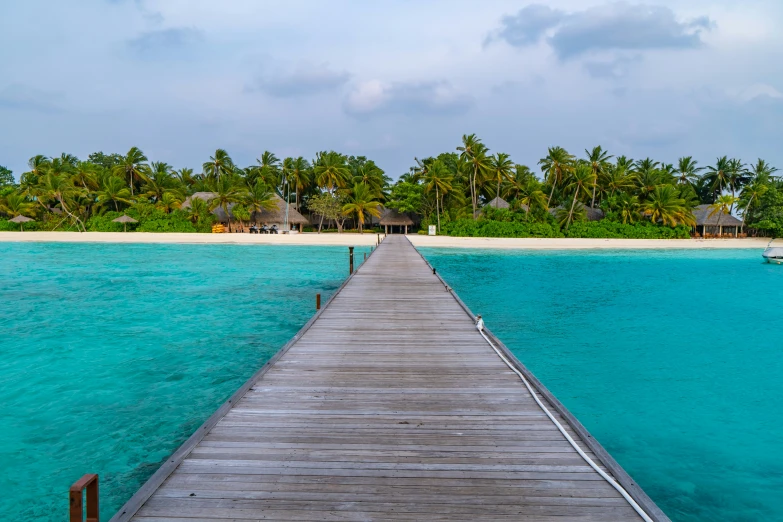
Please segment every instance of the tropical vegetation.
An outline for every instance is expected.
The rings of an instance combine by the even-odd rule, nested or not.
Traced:
[[[507,153],[491,151],[475,134],[463,136],[452,151],[416,160],[411,168],[394,181],[372,160],[331,151],[318,152],[311,161],[301,157],[280,158],[266,150],[249,166],[239,166],[223,148],[206,157],[198,172],[150,159],[136,146],[124,154],[93,153],[83,160],[66,153],[53,157],[39,155],[30,159],[18,182],[7,168],[0,167],[0,230],[20,230],[18,225],[7,220],[20,215],[34,218],[26,230],[122,230],[112,219],[125,214],[139,221],[129,228],[140,231],[209,232],[215,219],[213,211],[218,208],[239,224],[249,221],[253,212],[275,207],[280,196],[302,213],[311,215],[318,230],[334,225],[341,232],[346,226],[363,231],[388,208],[417,217],[422,226],[435,225],[440,234],[468,236],[527,237],[688,237],[694,222],[693,208],[708,204],[710,215],[736,214],[754,234],[783,235],[783,181],[776,176],[777,169],[762,159],[750,164],[725,155],[704,166],[688,155],[670,164],[649,158],[637,159],[613,155],[599,145],[576,155],[559,146],[550,147],[542,158],[529,165],[517,163]],[[196,192],[212,193],[208,202],[193,198],[183,208],[183,203]],[[503,199],[510,208],[496,208]]]

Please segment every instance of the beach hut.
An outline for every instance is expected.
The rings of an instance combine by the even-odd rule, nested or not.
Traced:
[[[20,230],[24,232],[24,223],[34,221],[34,220],[28,217],[22,215],[18,215],[10,220],[10,222],[20,224]]]
[[[742,232],[742,221],[731,215],[724,214],[720,211],[714,212],[707,203],[694,208],[693,213],[696,221],[695,232],[703,237],[708,237],[712,235],[722,236],[725,228],[733,229],[733,236],[736,237]]]
[[[130,223],[137,223],[138,221],[126,215],[124,215],[120,217],[113,220],[111,221],[117,223],[121,223],[123,224],[124,232],[127,232],[127,224]]]
[[[490,202],[485,205],[485,208],[508,209],[510,208],[510,204],[502,198],[498,197],[494,197]]]
[[[269,210],[254,211],[251,215],[250,221],[257,224],[265,224],[269,226],[275,225],[281,230],[285,231],[286,215],[286,202],[279,196],[276,194],[273,195],[274,204],[273,208]],[[293,205],[288,204],[288,214],[287,219],[289,230],[292,225],[302,226],[309,224],[309,220],[296,210]],[[189,208],[193,198],[202,199],[208,203],[217,196],[211,192],[197,192],[185,200],[180,208]],[[212,212],[221,223],[228,223],[228,218],[222,207],[216,207]],[[231,220],[235,221],[236,219],[231,210],[234,206],[234,203],[227,205]]]
[[[384,227],[385,234],[394,233],[394,227],[397,226],[400,233],[408,234],[408,227],[413,226],[414,222],[410,217],[395,210],[390,208],[385,208],[383,211],[379,220],[379,224]]]

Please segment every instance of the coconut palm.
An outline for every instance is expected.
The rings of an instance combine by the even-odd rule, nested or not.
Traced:
[[[175,172],[176,177],[183,186],[188,188],[193,186],[196,182],[194,175],[193,169],[189,168],[182,168]]]
[[[687,206],[685,200],[679,197],[676,187],[670,184],[656,186],[650,194],[648,198],[642,206],[644,212],[650,219],[654,223],[662,223],[663,225],[676,226],[679,224],[691,225],[695,225],[695,220],[691,211]]]
[[[204,163],[202,167],[205,176],[212,179],[214,181],[218,181],[223,177],[234,173],[235,167],[233,161],[225,149],[217,149],[214,156],[210,156],[209,161]]]
[[[531,215],[539,214],[548,211],[547,197],[543,190],[540,182],[535,177],[530,177],[525,182],[521,190],[517,196],[517,203],[528,207],[528,211],[525,218],[529,220]]]
[[[458,146],[456,150],[460,151],[460,157],[468,166],[469,177],[468,182],[470,187],[472,208],[473,208],[473,219],[477,218],[478,197],[477,192],[478,179],[482,176],[489,166],[489,161],[487,155],[489,150],[475,134],[471,134],[462,136],[462,146]]]
[[[768,180],[774,176],[772,175],[780,169],[772,166],[764,160],[759,158],[756,164],[753,165],[750,170],[749,173],[753,179],[764,179]]]
[[[720,195],[713,204],[709,206],[710,211],[709,218],[717,214],[718,216],[719,236],[722,236],[722,229],[721,218],[725,215],[729,215],[734,205],[737,201],[737,197],[730,195]]]
[[[625,193],[618,194],[614,205],[624,224],[632,224],[638,219],[639,215],[640,205],[638,197],[634,195],[630,195]]]
[[[187,210],[187,213],[191,220],[194,224],[200,221],[206,219],[210,215],[210,211],[208,202],[202,199],[198,198],[191,198],[190,205]]]
[[[749,180],[748,173],[745,164],[743,164],[741,160],[735,158],[730,160],[728,166],[728,184],[730,191],[731,189],[732,196],[736,196],[736,191],[742,187]]]
[[[3,198],[0,198],[0,211],[10,215],[12,218],[21,215],[28,217],[33,213],[34,208],[34,204],[27,199],[27,197],[22,194],[12,192]]]
[[[210,200],[209,205],[210,211],[218,207],[222,208],[227,219],[229,233],[231,230],[231,215],[229,211],[229,205],[240,202],[246,197],[247,191],[233,173],[230,175],[225,174],[220,176],[215,184],[214,197]]]
[[[138,147],[132,147],[126,155],[120,157],[119,164],[114,167],[114,172],[122,177],[127,177],[132,198],[134,194],[134,186],[137,181],[143,181],[147,179],[148,166],[147,163],[148,159]]]
[[[114,204],[115,211],[119,211],[119,203],[130,204],[131,193],[123,179],[116,176],[110,176],[103,184],[96,194],[96,199],[99,205],[103,205]]]
[[[94,190],[98,188],[99,183],[98,178],[98,174],[100,167],[89,161],[82,162],[78,162],[73,168],[72,180],[75,185],[81,186],[86,190]]]
[[[747,216],[752,214],[755,207],[763,195],[768,191],[770,187],[768,175],[765,171],[761,171],[761,173],[753,177],[750,183],[746,184],[743,188],[738,199],[738,209],[742,210],[742,223],[741,227],[744,228]]]
[[[557,146],[548,148],[548,155],[537,162],[541,166],[541,170],[545,175],[545,181],[551,185],[551,189],[546,206],[551,206],[552,199],[555,191],[560,184],[566,179],[574,169],[574,157],[561,147]]]
[[[500,199],[500,191],[502,183],[511,179],[514,172],[514,164],[511,160],[509,154],[501,153],[496,153],[495,155],[490,157],[487,172],[489,178],[496,182],[496,198]]]
[[[693,160],[692,156],[682,157],[678,159],[677,167],[673,170],[677,177],[678,183],[682,185],[691,184],[695,183],[698,179],[698,172],[699,172],[705,169],[702,167],[697,167],[698,162],[694,160]]]
[[[283,183],[283,179],[280,159],[273,153],[265,150],[257,160],[258,166],[256,167],[257,175],[265,184],[271,187],[280,187]]]
[[[453,175],[441,160],[435,160],[429,166],[425,180],[425,192],[430,192],[435,191],[436,199],[436,211],[438,232],[440,232],[441,226],[441,219],[442,197],[452,190]]]
[[[342,208],[342,214],[348,216],[355,215],[357,219],[359,233],[363,233],[363,226],[365,222],[365,216],[368,215],[376,217],[380,217],[380,209],[381,203],[376,200],[370,188],[361,184],[355,184],[350,192],[345,203]]]
[[[334,151],[318,153],[315,161],[313,162],[315,179],[318,186],[332,192],[336,189],[344,187],[350,174],[350,171],[347,165],[345,156]]]
[[[636,178],[631,169],[630,165],[624,161],[620,162],[618,157],[617,163],[608,167],[599,179],[602,190],[609,197],[613,196],[617,193],[629,190],[635,186]]]
[[[179,192],[171,190],[166,190],[156,202],[155,207],[168,214],[169,213],[180,208],[182,204],[182,196]]]
[[[376,196],[380,198],[383,192],[383,188],[386,183],[384,171],[371,160],[363,162],[354,169],[352,182],[355,184],[359,183],[368,187]]]
[[[312,179],[312,170],[309,162],[300,156],[300,157],[293,159],[290,164],[290,168],[288,172],[289,180],[295,191],[295,207],[299,212],[300,208],[299,202],[301,194],[309,185]]]
[[[706,167],[708,171],[705,175],[705,179],[709,183],[711,191],[713,195],[713,200],[729,185],[729,172],[731,168],[729,160],[726,155],[718,158],[715,165]]]
[[[600,145],[593,148],[591,151],[585,150],[587,156],[587,160],[590,164],[593,175],[593,187],[591,203],[591,208],[595,208],[596,188],[598,185],[599,177],[603,175],[606,172],[610,165],[610,159],[614,156],[610,156]]]
[[[564,224],[567,230],[573,220],[577,201],[580,195],[588,196],[593,187],[594,179],[592,167],[588,164],[579,162],[570,175],[567,181],[566,190],[573,190],[573,197],[570,209]]]
[[[57,202],[64,213],[79,227],[86,231],[84,224],[80,218],[71,211],[70,205],[71,199],[78,194],[70,179],[66,177],[49,172],[43,176],[39,189],[42,197],[49,201],[53,200]]]
[[[273,191],[259,178],[247,191],[244,196],[243,204],[247,207],[251,214],[255,212],[259,212],[263,210],[272,210],[278,207],[278,201]]]

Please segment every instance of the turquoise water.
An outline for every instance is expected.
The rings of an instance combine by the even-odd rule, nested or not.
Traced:
[[[466,303],[543,382],[565,404],[674,521],[783,521],[783,282],[783,267],[762,264],[758,250],[593,252],[512,252],[423,249],[425,255]]]
[[[106,521],[186,438],[313,315],[317,291],[326,300],[347,276],[347,250],[343,247],[184,245],[40,244],[0,243],[0,491],[0,520],[67,521],[67,487],[85,473],[100,473],[102,517]]]

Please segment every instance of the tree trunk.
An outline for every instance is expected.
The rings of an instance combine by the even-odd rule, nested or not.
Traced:
[[[571,208],[569,212],[568,220],[566,224],[566,228],[567,230],[570,225],[573,217],[573,213],[579,190],[578,192],[578,188],[576,191],[573,199]]]
[[[471,200],[472,204],[473,216],[472,216],[475,221],[476,217],[476,209],[475,186],[475,179],[477,172],[477,167],[474,167],[474,173],[472,177],[469,176],[469,183],[471,190]]]
[[[323,221],[324,217],[323,214],[321,214],[318,228],[318,233],[320,234],[322,229]]]
[[[594,176],[594,180],[592,194],[591,208],[595,208],[596,189],[597,183],[597,172]]]
[[[438,233],[440,233],[441,224],[440,223],[440,218],[439,195],[439,191],[437,183],[436,184],[436,209],[438,228]]]
[[[498,179],[496,195],[496,208],[499,208],[499,199],[500,187],[501,183],[500,180],[500,176]]]

